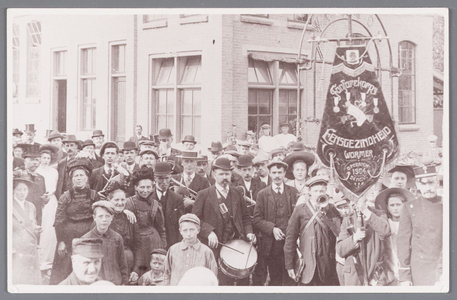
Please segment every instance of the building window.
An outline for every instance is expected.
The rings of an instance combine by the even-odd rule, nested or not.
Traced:
[[[29,98],[38,98],[40,95],[40,76],[39,67],[40,61],[41,39],[41,23],[37,21],[32,21],[27,24],[27,81],[26,96]]]
[[[82,112],[81,116],[82,126],[82,130],[93,130],[96,126],[96,95],[95,91],[96,83],[96,74],[95,65],[96,61],[95,57],[96,53],[96,48],[86,48],[81,50],[81,68],[80,72],[81,88],[81,94]]]
[[[201,56],[189,56],[181,57],[152,59],[154,77],[152,94],[155,110],[155,127],[153,131],[161,130],[160,128],[169,128],[174,132],[177,139],[187,135],[193,135],[196,139],[200,139],[201,109]]]
[[[13,93],[12,93],[14,98],[18,98],[18,95],[20,72],[20,29],[19,25],[13,25]]]
[[[415,80],[415,44],[408,41],[403,41],[399,43],[399,67],[401,70],[402,74],[399,78],[398,91],[398,114],[399,124],[412,124],[416,123],[416,111],[415,104],[416,100],[415,89],[416,91]]]
[[[56,51],[58,52],[54,52],[54,75],[55,77],[66,76],[66,55],[67,51]]]
[[[297,115],[297,84],[298,80],[296,66],[295,64],[287,63],[278,61],[268,62],[249,58],[248,69],[248,85],[249,89],[248,102],[248,130],[252,130],[257,133],[260,126],[264,123],[268,123],[273,127],[281,123],[290,123],[294,132]],[[278,77],[272,77],[272,74],[278,74]],[[275,111],[274,107],[278,107]]]
[[[163,14],[155,14],[153,15],[143,15],[143,23],[145,23],[154,22],[152,21],[167,19],[169,15]]]

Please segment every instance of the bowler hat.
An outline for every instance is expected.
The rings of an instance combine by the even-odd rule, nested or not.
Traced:
[[[23,134],[24,133],[17,128],[14,128],[13,131],[13,135],[14,135],[18,134],[22,136]]]
[[[221,142],[220,141],[216,141],[211,143],[211,147],[209,148],[208,148],[210,152],[218,152],[223,150],[224,149]]]
[[[200,219],[196,215],[191,213],[187,213],[187,214],[182,215],[179,220],[179,224],[181,224],[183,222],[190,222],[194,223],[198,225],[200,225]]]
[[[99,238],[76,238],[72,240],[72,254],[75,255],[80,255],[87,258],[94,258],[94,259],[103,257],[102,244],[103,246],[103,240]]]
[[[313,154],[308,152],[302,151],[298,151],[300,152],[295,152],[287,156],[282,160],[289,165],[289,167],[286,173],[286,178],[291,179],[291,180],[295,179],[293,173],[293,167],[294,163],[298,161],[303,161],[306,165],[308,170],[310,166],[314,164],[315,160],[315,158]]]
[[[73,135],[70,134],[66,136],[62,141],[63,144],[68,143],[74,143],[78,145],[79,147],[79,140],[75,137],[77,136]]]
[[[404,188],[388,188],[383,191],[376,196],[375,201],[375,207],[384,211],[387,212],[387,202],[391,194],[401,194],[403,197],[402,202],[405,202],[413,200],[415,198],[413,194],[406,189]]]
[[[182,151],[180,156],[179,154],[177,157],[182,159],[197,160],[198,160],[198,152],[194,151]]]
[[[161,162],[157,162],[154,168],[154,172],[156,176],[162,176],[167,175],[172,173],[172,170],[173,166],[168,162],[162,161]]]
[[[247,154],[248,155],[241,155],[238,160],[237,166],[240,168],[253,166],[253,159],[251,155]]]
[[[26,123],[24,132],[36,133],[34,132],[36,132],[35,125],[36,124],[27,124]]]
[[[108,148],[116,148],[117,150],[117,152],[119,152],[119,148],[117,144],[114,142],[108,141],[110,142],[106,142],[101,146],[100,151],[100,155],[102,158],[107,147]]]
[[[37,145],[33,144],[28,147],[27,151],[23,156],[23,158],[31,157],[31,158],[35,157],[39,157],[41,156],[40,151],[40,145]]]
[[[127,151],[134,150],[138,150],[137,146],[136,148],[136,143],[132,141],[125,141],[123,145],[122,152]]]
[[[95,211],[95,208],[100,207],[104,208],[105,209],[112,215],[114,215],[115,211],[115,206],[109,201],[104,200],[100,200],[92,204],[92,210]]]
[[[164,138],[168,138],[173,136],[170,129],[168,128],[164,128],[159,130],[159,139]]]
[[[88,146],[94,146],[95,148],[95,142],[94,144],[93,140],[89,139],[87,140],[85,140],[82,144],[82,149],[83,149]]]
[[[216,159],[215,163],[212,166],[212,170],[219,169],[227,171],[232,171],[233,169],[233,168],[230,163],[230,160],[224,157],[219,157],[221,158]]]
[[[187,142],[196,144],[197,142],[195,141],[195,137],[191,135],[187,135],[187,137],[186,135],[182,141],[182,143],[183,143]]]
[[[280,166],[284,168],[286,171],[288,168],[288,164],[282,161],[271,161],[267,164],[267,168],[269,169],[274,166]]]
[[[311,187],[314,185],[319,184],[323,184],[327,185],[329,181],[329,177],[325,175],[318,175],[320,176],[316,176],[312,177],[305,182],[305,184],[307,187]]]
[[[92,138],[102,136],[104,136],[103,132],[101,131],[103,130],[94,130],[92,136]]]
[[[60,131],[54,130],[49,134],[48,139],[49,142],[53,140],[54,139],[59,138],[63,139],[65,137],[59,132]]]

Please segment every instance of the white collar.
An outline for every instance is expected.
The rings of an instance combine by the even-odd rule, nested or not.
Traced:
[[[159,198],[160,200],[161,197],[166,195],[166,191],[163,191],[163,192],[157,188],[156,191]]]
[[[251,181],[245,181],[243,178],[243,181],[248,191],[249,191],[252,183],[252,179]]]
[[[196,173],[195,172],[193,173],[190,175],[189,175],[185,173],[183,173],[183,179],[185,180],[189,177],[193,180],[195,176]]]
[[[221,193],[224,189],[228,192],[229,190],[229,186],[228,184],[226,188],[225,188],[220,185],[216,182],[215,185],[216,189],[218,189]]]
[[[273,191],[277,193],[278,191],[278,185],[277,185],[273,183],[271,186],[273,190]],[[279,184],[280,192],[282,195],[284,191],[284,183],[282,182],[280,186]]]

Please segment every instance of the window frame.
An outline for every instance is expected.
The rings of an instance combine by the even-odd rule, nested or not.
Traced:
[[[398,78],[398,97],[397,101],[398,109],[398,122],[400,125],[417,124],[417,113],[416,111],[417,99],[416,86],[417,88],[416,79],[416,52],[417,44],[414,43],[408,40],[403,40],[398,43],[398,64],[399,68],[402,72],[401,76]],[[404,72],[403,63],[402,59],[402,45],[408,45],[408,47],[403,49],[410,50],[411,52],[411,72]],[[401,84],[402,80],[402,76],[409,76],[411,81],[411,89],[402,89]],[[410,101],[410,105],[400,105],[400,101],[403,99],[401,95],[408,94],[404,92],[410,92],[412,95]],[[408,120],[403,119],[402,109],[405,108],[411,109],[410,115],[412,119]]]
[[[97,81],[96,70],[96,61],[97,49],[96,45],[88,45],[79,48],[79,62],[78,71],[79,79],[78,81],[80,85],[79,90],[79,96],[78,98],[80,102],[79,106],[81,113],[78,117],[79,125],[80,130],[85,131],[92,131],[97,126],[96,117],[96,104],[97,106],[96,88],[94,90],[94,83],[96,87]],[[84,97],[84,82],[92,82],[91,95],[92,95],[90,104],[91,108],[92,127],[88,128],[85,127],[86,105]],[[91,73],[85,73],[84,69],[86,64],[85,60],[87,56],[84,52],[89,50],[94,51],[92,54],[92,59],[91,63],[93,72]]]

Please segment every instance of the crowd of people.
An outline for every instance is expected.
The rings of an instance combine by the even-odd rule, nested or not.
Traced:
[[[143,137],[141,125],[136,126],[134,135],[120,147],[114,141],[106,141],[102,130],[94,130],[91,139],[81,141],[71,134],[63,134],[55,130],[46,135],[47,143],[35,143],[36,130],[33,124],[27,124],[24,131],[13,129],[12,284],[88,285],[97,284],[164,286],[169,285],[223,285],[286,286],[433,285],[442,283],[443,221],[441,158],[435,135],[430,137],[430,150],[401,155],[392,166],[387,166],[377,183],[362,197],[354,198],[333,179],[333,171],[322,164],[313,148],[306,145],[289,132],[291,126],[282,123],[280,133],[272,137],[270,124],[260,126],[260,138],[248,131],[245,140],[237,139],[234,133],[229,134],[226,143],[215,141],[208,148],[198,144],[194,136],[185,136],[181,142],[174,143],[171,129],[163,128],[155,135]],[[248,246],[243,251],[232,241],[244,241]],[[256,262],[248,267],[248,259],[255,252]],[[246,259],[246,264],[233,265],[232,261]]]

